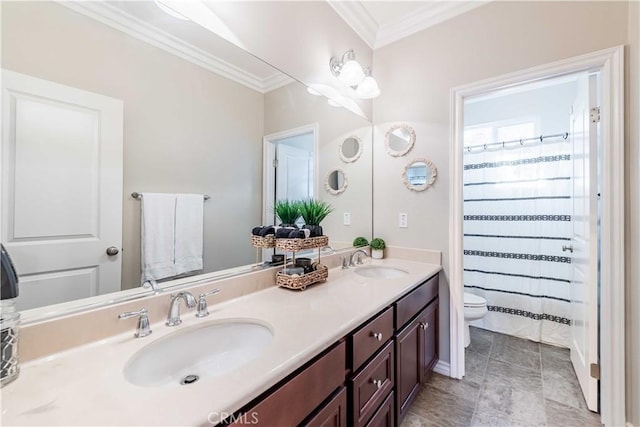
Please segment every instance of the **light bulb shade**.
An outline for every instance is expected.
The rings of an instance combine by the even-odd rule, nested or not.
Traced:
[[[370,76],[366,76],[362,82],[358,86],[356,90],[356,94],[359,98],[366,99],[370,99],[379,96],[381,92],[375,79]]]
[[[348,86],[356,86],[360,84],[363,80],[365,76],[364,72],[361,66],[357,61],[353,59],[354,60],[347,60],[342,66],[340,73],[339,78],[342,82]]]

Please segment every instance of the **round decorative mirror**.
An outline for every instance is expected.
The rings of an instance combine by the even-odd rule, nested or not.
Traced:
[[[347,163],[351,163],[356,161],[361,155],[363,151],[363,145],[361,140],[356,136],[350,136],[341,143],[339,152],[341,160]]]
[[[410,190],[415,191],[423,191],[432,186],[436,179],[437,175],[437,169],[433,163],[427,159],[423,158],[419,158],[414,160],[406,165],[403,172],[402,177],[404,185]]]
[[[325,179],[325,187],[327,191],[331,194],[335,195],[339,195],[345,191],[348,184],[348,180],[346,175],[343,170],[338,169],[334,169],[328,173]]]
[[[409,126],[405,124],[398,124],[391,127],[386,134],[385,145],[388,153],[392,156],[396,157],[403,156],[409,152],[413,147],[415,143],[416,137],[415,131]]]

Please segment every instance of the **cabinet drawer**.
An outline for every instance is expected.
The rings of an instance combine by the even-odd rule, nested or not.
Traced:
[[[351,335],[351,347],[352,351],[351,366],[354,372],[358,370],[363,363],[367,360],[391,338],[393,334],[393,308],[390,307],[372,320],[359,330]]]
[[[344,383],[346,364],[346,345],[343,341],[323,356],[254,406],[241,413],[248,414],[231,425],[248,425],[255,424],[254,420],[258,419],[259,425],[270,426],[294,426],[300,423],[328,397]]]
[[[347,427],[347,394],[346,387],[342,387],[330,401],[323,405],[323,407],[308,420],[302,423],[301,426],[306,427]]]
[[[407,295],[396,302],[395,323],[396,330],[400,329],[417,314],[432,300],[438,295],[438,273],[412,291]]]
[[[350,382],[353,413],[353,425],[358,426],[363,426],[372,416],[380,405],[385,399],[394,386],[394,342],[390,341],[373,360],[368,363]]]
[[[367,424],[366,427],[395,427],[394,406],[394,393],[392,392],[376,412],[372,418]]]

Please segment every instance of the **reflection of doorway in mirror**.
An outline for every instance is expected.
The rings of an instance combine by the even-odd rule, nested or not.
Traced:
[[[317,125],[310,125],[265,136],[265,151],[264,156],[265,162],[263,186],[263,206],[264,211],[263,220],[264,224],[273,224],[277,222],[273,212],[273,206],[277,200],[297,200],[311,198],[317,196]]]

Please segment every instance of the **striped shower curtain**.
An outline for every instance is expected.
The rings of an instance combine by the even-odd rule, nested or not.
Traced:
[[[572,274],[571,257],[562,251],[562,244],[570,244],[572,233],[572,168],[570,143],[560,138],[550,141],[516,144],[507,147],[465,150],[464,161],[464,236],[463,279],[465,292],[479,295],[486,298],[489,312],[484,319],[476,321],[476,325],[491,330],[537,341],[568,347],[570,319],[570,290]]]

